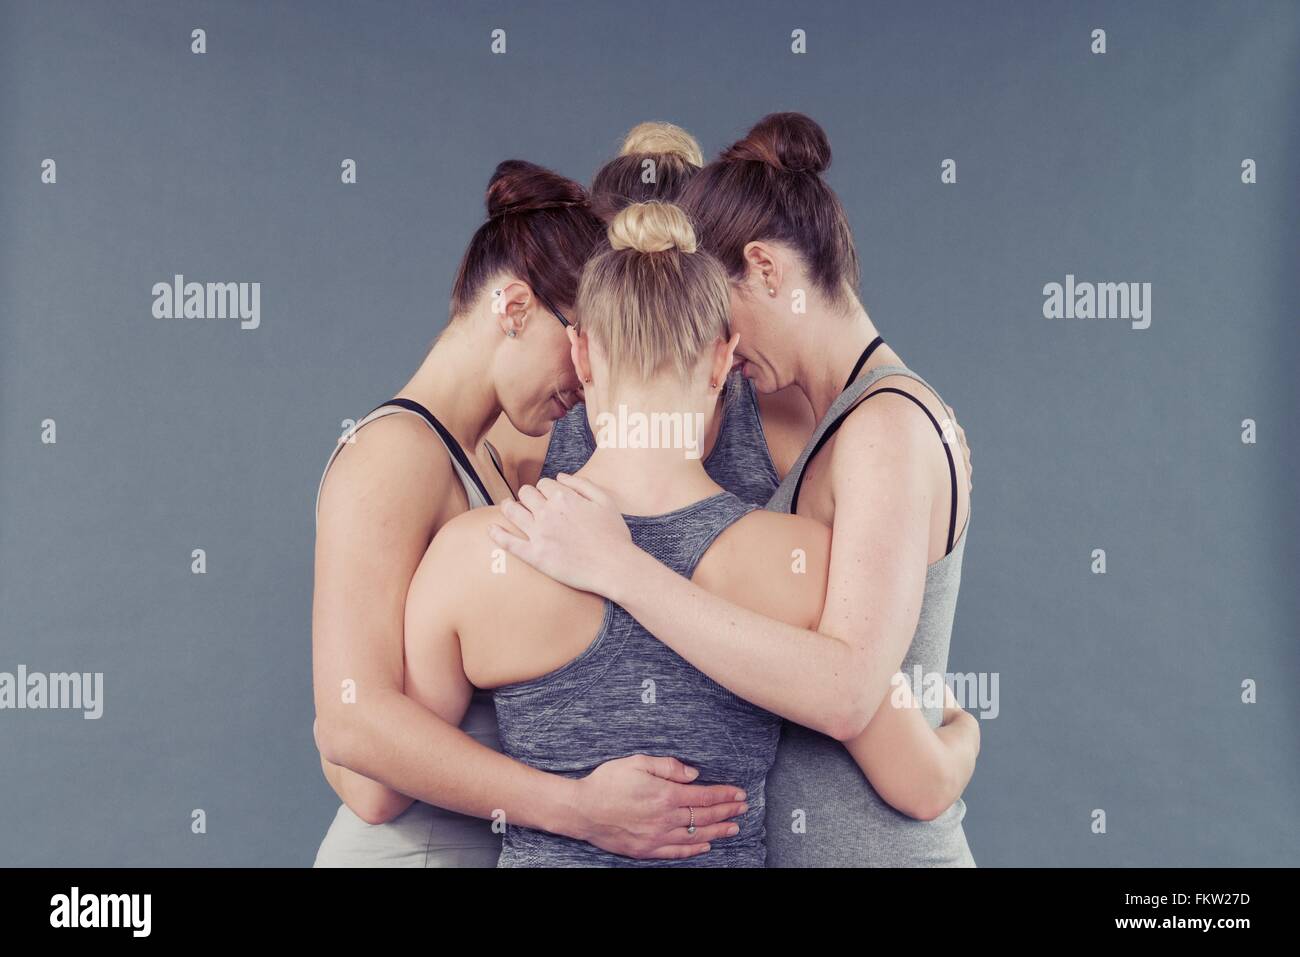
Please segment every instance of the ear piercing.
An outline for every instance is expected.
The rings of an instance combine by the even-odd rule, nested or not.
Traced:
[[[516,338],[516,331],[512,329],[507,331],[506,336],[509,338]]]

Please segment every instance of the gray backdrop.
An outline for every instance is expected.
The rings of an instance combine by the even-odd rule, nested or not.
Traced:
[[[975,511],[950,666],[1000,675],[1000,716],[983,724],[983,754],[967,796],[969,841],[981,865],[1280,865],[1300,862],[1293,804],[1300,781],[1297,741],[1296,262],[1300,17],[1296,3],[657,3],[641,4],[3,3],[0,26],[0,670],[104,672],[104,717],[94,722],[68,711],[0,710],[0,865],[308,865],[336,806],[312,748],[309,625],[314,491],[343,420],[367,411],[407,379],[441,324],[458,255],[482,216],[482,187],[498,160],[523,156],[586,181],[634,122],[665,118],[686,126],[713,154],[770,110],[804,110],[826,126],[836,157],[829,177],[850,214],[864,267],[863,300],[890,343],[955,404],[975,450]],[[261,325],[153,319],[151,286],[178,273],[192,280],[261,282]],[[1044,284],[1081,280],[1151,282],[1152,326],[1043,318]],[[507,29],[507,54],[489,52],[491,29]],[[358,161],[358,183],[339,182],[344,158]],[[190,52],[194,27],[207,30],[207,53]],[[791,53],[791,30],[806,30],[807,54]],[[193,809],[207,812],[207,834],[190,833]],[[206,550],[207,574],[191,574],[193,549]],[[1091,53],[1093,28],[1106,29],[1107,52]],[[946,158],[957,160],[957,183],[939,181]],[[1106,549],[1107,574],[1092,574],[1095,548]],[[1258,183],[1241,182],[1245,158],[1257,162]],[[1106,834],[1092,833],[1092,810],[1106,810]],[[1244,680],[1257,681],[1258,703],[1242,703]],[[1257,421],[1257,443],[1241,441],[1245,418]],[[57,182],[42,183],[44,159],[57,161]]]

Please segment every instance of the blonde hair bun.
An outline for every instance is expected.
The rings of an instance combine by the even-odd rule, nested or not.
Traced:
[[[681,207],[656,201],[629,204],[615,216],[608,229],[608,236],[611,247],[616,250],[631,249],[641,253],[656,253],[675,249],[683,253],[695,253],[697,246],[695,231]]]
[[[699,169],[704,163],[702,151],[697,141],[685,130],[674,124],[658,121],[646,121],[635,126],[627,135],[620,151],[620,155],[646,154],[662,154],[675,156]]]

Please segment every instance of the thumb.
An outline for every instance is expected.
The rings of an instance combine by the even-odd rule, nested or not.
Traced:
[[[644,768],[654,776],[666,780],[684,784],[694,781],[699,775],[698,770],[684,764],[676,758],[660,756],[643,756],[645,763]]]

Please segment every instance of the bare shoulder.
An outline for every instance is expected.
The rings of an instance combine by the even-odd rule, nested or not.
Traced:
[[[448,521],[434,538],[429,550],[430,571],[444,581],[475,595],[475,601],[492,610],[495,601],[526,608],[552,591],[569,589],[534,569],[522,560],[508,554],[489,538],[488,529],[495,524],[516,535],[522,534],[504,515],[499,506],[493,505],[469,510]],[[499,613],[503,605],[497,604],[494,609]]]
[[[930,390],[913,379],[903,376],[888,376],[878,381],[844,420],[834,436],[834,446],[830,449],[833,473],[845,473],[857,468],[879,465],[895,470],[907,463],[927,463],[940,435],[931,421],[917,406],[913,398],[919,401],[941,427],[948,414]],[[904,468],[895,474],[906,476],[908,471]]]
[[[737,521],[718,538],[699,565],[694,579],[700,586],[735,603],[772,618],[807,627],[815,626],[819,618],[825,593],[831,543],[831,530],[810,518],[766,511],[759,509]]]
[[[446,505],[464,499],[463,489],[455,475],[448,452],[437,436],[416,415],[392,414],[370,422],[342,442],[342,447],[325,476],[320,499],[320,513],[323,518],[332,511],[360,507],[369,512],[410,519],[412,512],[427,514],[429,520],[436,518]]]

